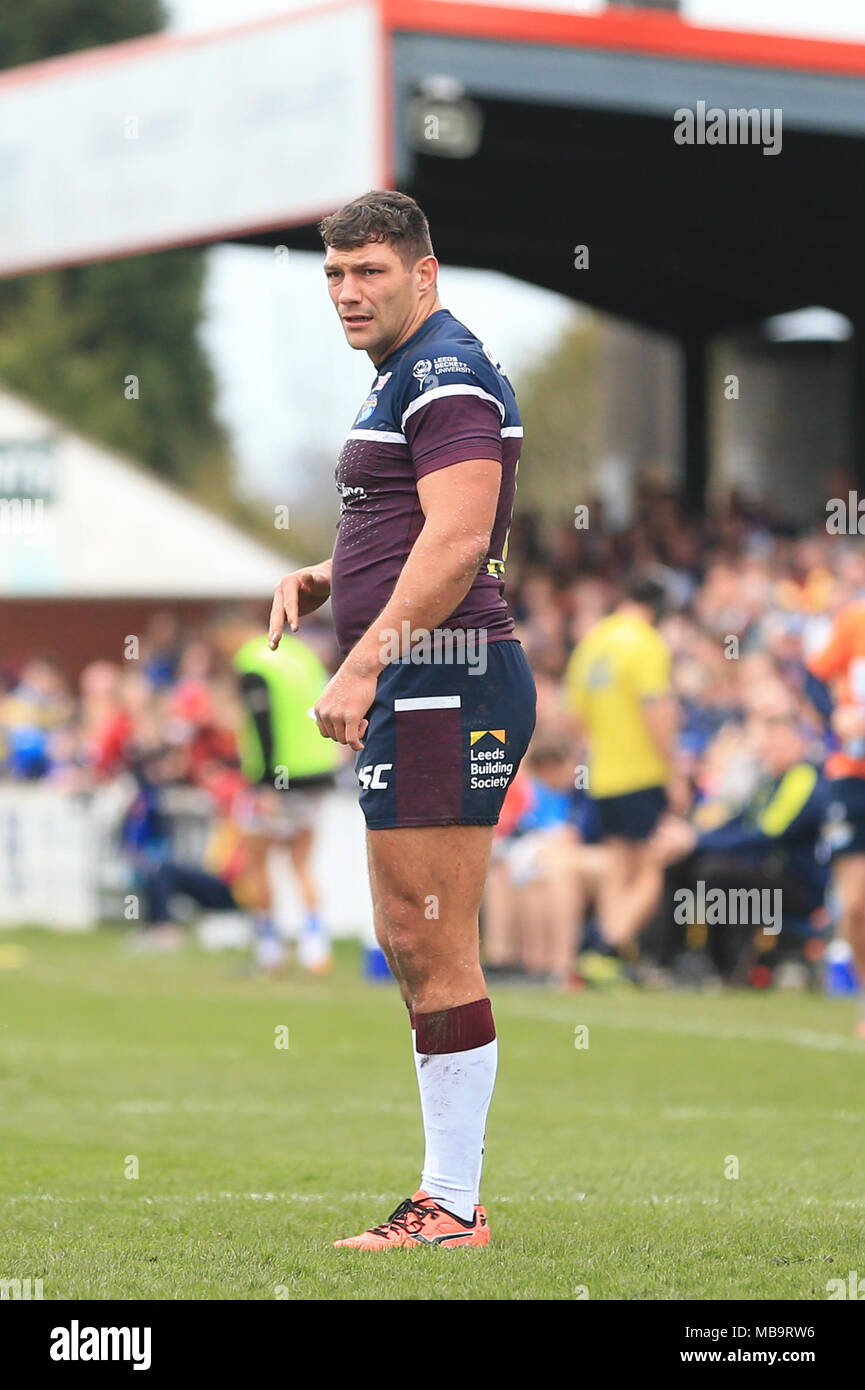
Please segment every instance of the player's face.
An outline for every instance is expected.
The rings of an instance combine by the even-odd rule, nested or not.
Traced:
[[[390,243],[371,243],[352,249],[328,248],[324,266],[328,289],[350,346],[367,352],[373,362],[381,361],[414,330],[431,286],[433,299],[436,263],[433,257],[423,258],[413,267],[407,269]]]

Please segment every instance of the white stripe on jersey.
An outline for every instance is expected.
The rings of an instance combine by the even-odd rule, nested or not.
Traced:
[[[471,385],[454,385],[437,387],[424,393],[414,401],[410,405],[401,417],[401,425],[404,429],[408,417],[432,400],[455,395],[473,395],[496,404],[503,421],[506,413],[505,406],[496,397],[480,388]]]
[[[461,708],[461,695],[453,695],[422,697],[398,698],[394,699],[394,711],[424,710],[454,708]]]
[[[359,439],[363,440],[407,444],[406,437],[402,433],[376,430],[353,429],[347,434],[347,439]]]
[[[502,437],[523,437],[524,433],[524,428],[521,426],[502,427],[501,434]]]

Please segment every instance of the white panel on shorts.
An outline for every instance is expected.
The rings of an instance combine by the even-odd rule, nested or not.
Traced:
[[[461,695],[453,695],[406,698],[397,698],[394,702],[394,711],[403,711],[457,708],[461,707]]]

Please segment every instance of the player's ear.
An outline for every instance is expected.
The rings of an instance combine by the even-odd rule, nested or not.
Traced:
[[[430,255],[421,258],[416,264],[415,271],[419,290],[435,289],[438,270],[438,262],[435,256]]]

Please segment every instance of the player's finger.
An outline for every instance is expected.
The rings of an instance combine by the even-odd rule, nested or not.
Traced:
[[[361,740],[361,724],[366,725],[366,720],[350,719],[346,721],[344,729],[344,742],[355,751],[360,751],[364,746]]]
[[[277,648],[283,632],[285,621],[285,610],[282,595],[281,585],[277,585],[274,592],[274,597],[271,608],[269,622],[269,645],[273,651]]]
[[[317,709],[320,731],[324,736],[332,739],[337,742],[341,741],[338,736],[337,728],[338,722],[334,717],[328,713],[321,711]]]
[[[297,580],[293,575],[282,581],[283,599],[286,620],[292,632],[297,631],[299,624],[299,585]]]

